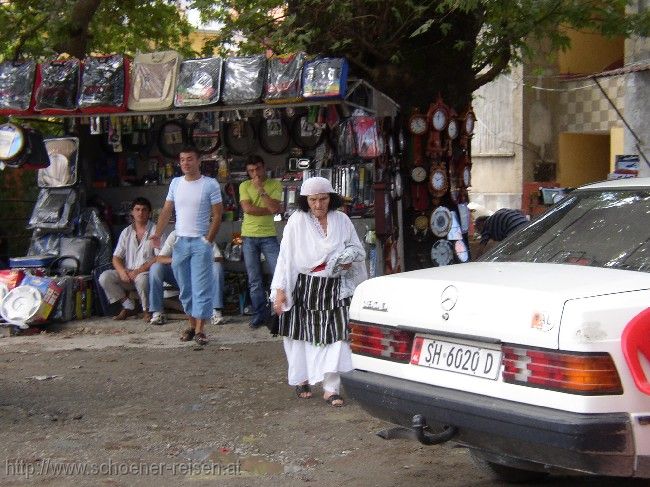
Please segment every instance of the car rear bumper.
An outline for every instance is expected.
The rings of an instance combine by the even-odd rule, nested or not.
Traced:
[[[582,414],[528,405],[414,382],[369,372],[355,370],[341,376],[346,393],[361,404],[371,415],[395,424],[410,426],[414,414],[422,414],[432,430],[447,425],[457,427],[458,432],[453,441],[488,452],[560,468],[595,474],[630,477],[634,475],[635,456],[631,420],[628,413]]]

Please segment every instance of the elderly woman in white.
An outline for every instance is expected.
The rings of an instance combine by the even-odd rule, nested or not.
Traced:
[[[367,278],[364,248],[349,217],[336,209],[342,205],[342,198],[334,190],[327,178],[313,177],[303,182],[298,200],[299,210],[291,215],[284,230],[277,264],[271,286],[271,298],[275,313],[280,315],[279,334],[284,337],[284,346],[288,362],[288,380],[300,398],[311,398],[311,386],[322,381],[325,401],[332,406],[343,406],[343,398],[339,395],[340,373],[352,370],[351,353],[347,338],[348,312],[352,294],[357,285]]]

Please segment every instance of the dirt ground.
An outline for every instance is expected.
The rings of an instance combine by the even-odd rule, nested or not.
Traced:
[[[212,342],[204,348],[177,341],[183,322],[179,320],[157,328],[133,319],[119,324],[105,318],[69,323],[38,335],[0,338],[0,485],[129,485],[320,486],[481,486],[502,485],[473,464],[466,450],[450,443],[429,448],[408,440],[383,441],[374,433],[388,425],[370,417],[354,402],[338,409],[327,406],[320,396],[300,401],[286,384],[286,367],[281,340],[271,338],[266,330],[250,330],[243,319],[231,319],[228,324],[208,329]],[[640,486],[646,483],[594,478],[556,478],[537,485]]]

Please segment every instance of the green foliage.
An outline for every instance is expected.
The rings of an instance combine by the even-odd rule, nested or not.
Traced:
[[[223,27],[215,44],[225,55],[237,50],[243,53],[258,52],[267,49],[280,53],[303,50],[313,53],[344,55],[351,61],[356,72],[397,98],[406,78],[431,79],[431,71],[441,68],[458,73],[449,79],[442,77],[429,92],[448,91],[445,82],[461,83],[468,92],[489,81],[511,65],[540,54],[539,46],[544,45],[549,53],[568,48],[569,42],[566,29],[560,27],[594,31],[609,36],[646,35],[650,30],[650,13],[625,13],[626,5],[634,3],[627,0],[343,0],[332,1],[312,0],[227,0],[216,2],[209,0],[194,0],[191,5],[201,10],[205,21],[218,21]],[[390,72],[402,71],[402,79],[390,84]]]
[[[133,54],[138,50],[145,51],[170,48],[176,49],[188,55],[192,54],[187,38],[193,27],[183,18],[174,1],[167,0],[13,0],[0,3],[0,25],[9,26],[0,32],[0,56],[4,59],[12,59],[16,57],[35,57],[53,55],[64,51],[79,56],[92,52],[101,53],[115,52]],[[98,8],[86,19],[73,18],[72,13],[84,8],[89,8],[97,2]]]

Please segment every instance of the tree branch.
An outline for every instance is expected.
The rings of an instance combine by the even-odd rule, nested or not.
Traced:
[[[490,68],[484,74],[476,76],[472,85],[472,91],[473,91],[496,78],[500,73],[506,69],[512,57],[512,54],[509,47],[509,44],[503,46],[500,55],[496,56],[495,59]]]
[[[18,42],[13,50],[13,61],[17,61],[19,58],[23,48],[28,40],[32,37],[45,26],[49,19],[49,16],[46,15],[39,21],[29,29],[23,32],[18,39]]]

